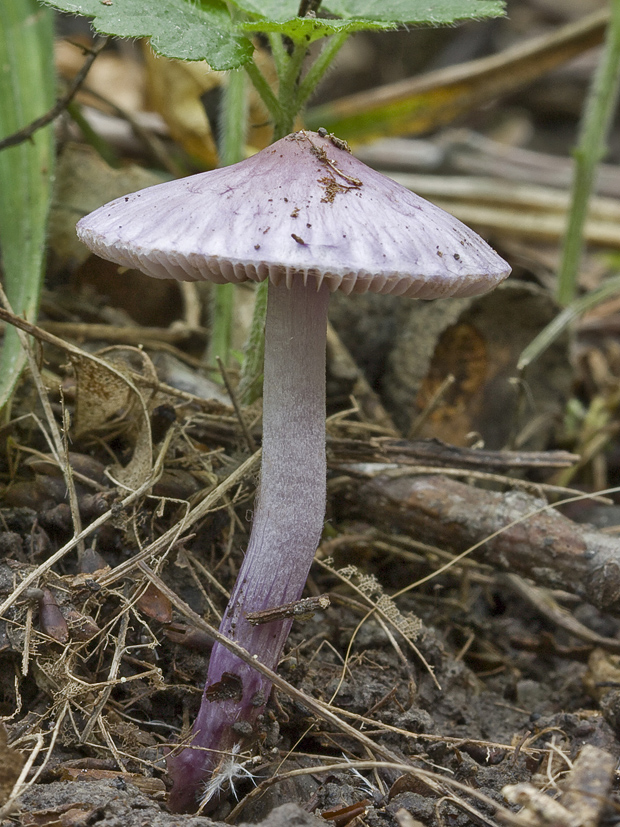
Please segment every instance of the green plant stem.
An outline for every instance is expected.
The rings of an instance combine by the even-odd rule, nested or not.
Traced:
[[[276,32],[270,32],[268,36],[272,56],[278,77],[281,77],[284,71],[285,63],[288,58],[288,54],[284,45],[283,39],[281,34]]]
[[[246,74],[241,69],[229,72],[222,102],[221,131],[219,137],[219,157],[220,167],[236,163],[243,159],[244,155],[247,115]],[[212,287],[211,318],[210,323],[211,332],[206,361],[209,366],[218,367],[218,357],[223,365],[228,366],[231,345],[235,294],[235,286],[231,284],[219,284]]]
[[[244,347],[244,354],[241,369],[241,376],[238,388],[238,393],[241,404],[248,405],[261,396],[262,388],[262,377],[264,354],[264,332],[267,302],[267,282],[257,285],[255,303],[248,339]],[[281,119],[281,106],[268,82],[253,60],[244,67],[247,74],[270,114],[275,125]],[[278,56],[274,61],[279,77],[284,68],[284,64],[286,56],[283,47],[276,52]]]
[[[274,123],[274,141],[278,140],[291,132],[293,128],[295,119],[301,108],[298,102],[297,97],[300,77],[304,60],[307,54],[308,44],[305,40],[295,42],[292,53],[285,64],[283,73],[279,78],[279,97],[280,111],[279,116]]]
[[[328,39],[319,55],[309,69],[299,86],[296,101],[298,109],[301,110],[316,88],[333,61],[336,55],[349,36],[349,32],[341,32]]]
[[[241,378],[238,388],[238,394],[242,405],[249,405],[262,395],[262,380],[264,353],[264,333],[267,304],[268,281],[263,281],[257,285],[253,317],[247,342],[244,349],[244,357],[241,374]]]
[[[229,71],[223,93],[220,122],[221,128],[218,144],[219,148],[219,166],[225,166],[230,165],[243,160],[245,144],[247,121],[246,75],[242,70],[238,69]]]
[[[575,162],[570,213],[563,246],[561,263],[558,276],[558,302],[563,305],[569,304],[575,297],[583,243],[583,228],[587,215],[589,199],[594,184],[597,166],[605,153],[607,138],[617,101],[620,84],[620,0],[611,0],[611,15],[607,30],[603,52],[592,83],[581,124],[580,135],[574,154]]]
[[[273,118],[274,128],[273,140],[276,141],[293,131],[295,119],[327,70],[347,38],[347,33],[338,33],[330,38],[300,83],[303,64],[309,46],[305,39],[296,42],[290,55],[286,52],[280,35],[269,35],[279,82],[277,99],[264,77],[254,62],[246,66],[246,71]],[[248,340],[245,349],[239,393],[242,404],[249,404],[260,396],[264,346],[264,330],[267,301],[267,282],[257,286],[256,302]]]
[[[108,141],[101,137],[97,131],[90,125],[87,119],[83,116],[80,104],[73,101],[67,105],[66,109],[69,115],[79,128],[85,140],[101,157],[111,168],[118,169],[122,166],[118,155]]]
[[[269,83],[260,70],[254,60],[250,60],[244,67],[252,83],[265,105],[274,121],[280,116],[280,105],[278,99],[271,88]]]

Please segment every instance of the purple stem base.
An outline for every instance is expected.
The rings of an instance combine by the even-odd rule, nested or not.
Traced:
[[[317,289],[316,283],[293,282],[292,287],[269,285],[265,341],[265,358],[263,411],[263,447],[260,486],[248,549],[219,630],[271,669],[276,668],[292,622],[288,620],[252,627],[245,618],[246,614],[300,599],[320,537],[324,521],[326,482],[325,437],[325,344],[329,291],[325,283]],[[217,643],[211,653],[204,695],[188,747],[167,761],[173,785],[168,807],[175,812],[195,811],[200,797],[200,788],[220,762],[223,754],[257,737],[257,728],[271,689],[271,682]]]

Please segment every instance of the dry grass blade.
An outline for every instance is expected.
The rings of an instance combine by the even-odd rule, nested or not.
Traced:
[[[80,374],[83,378],[83,384],[95,398],[95,403],[78,405],[78,409],[90,411],[90,417],[98,415],[100,419],[118,407],[125,398],[131,400],[132,405],[139,418],[139,425],[134,427],[136,434],[134,452],[131,461],[123,468],[114,469],[120,483],[133,488],[149,475],[152,468],[152,456],[150,422],[149,414],[143,397],[126,370],[117,368],[109,361],[89,353],[63,340],[20,318],[10,311],[0,307],[0,318],[14,326],[22,337],[25,332],[39,340],[60,348],[74,364],[78,381],[78,404],[80,399]],[[48,395],[42,392],[42,382],[39,390],[44,407]],[[77,510],[74,515],[76,528],[79,533],[79,518]],[[2,294],[3,303],[7,306],[6,297]],[[23,337],[23,345],[27,350],[27,343]],[[58,432],[59,445],[63,444]],[[34,371],[35,381],[38,371]],[[71,492],[72,482],[68,484]],[[54,422],[52,428],[57,430]]]
[[[359,624],[354,632],[347,648],[346,660],[348,660],[352,645],[357,633],[363,624],[367,620],[375,614],[379,615],[383,621],[403,636],[432,678],[437,688],[441,688],[435,676],[433,668],[428,663],[416,645],[414,641],[422,626],[421,621],[415,616],[403,615],[389,596],[385,594],[381,585],[373,576],[364,575],[354,566],[350,566],[345,569],[337,570],[332,567],[330,560],[323,560],[317,559],[316,562],[325,570],[345,583],[357,593],[369,607],[369,611]],[[359,583],[355,584],[352,578],[359,578]],[[377,599],[373,601],[373,594],[377,594]],[[345,674],[343,669],[342,681]]]
[[[573,162],[571,158],[550,153],[531,150],[494,140],[485,135],[464,129],[457,129],[443,136],[440,144],[446,149],[452,165],[458,170],[472,174],[491,175],[496,177],[558,188],[569,188],[573,174]],[[600,195],[616,198],[620,197],[620,170],[615,164],[600,164],[595,191]],[[394,155],[407,147],[410,143],[402,139],[395,139],[399,146],[394,147]],[[376,165],[381,166],[381,161],[377,160]]]
[[[115,649],[108,675],[108,685],[104,687],[85,728],[82,733],[80,741],[84,742],[88,741],[95,727],[99,724],[101,724],[100,717],[107,702],[117,677],[124,649],[129,622],[129,614],[126,608],[121,615],[119,635],[117,636]]]
[[[146,575],[170,600],[177,610],[199,629],[207,634],[209,638],[233,652],[238,658],[266,676],[274,686],[307,708],[311,713],[335,726],[337,729],[355,739],[368,749],[389,761],[398,761],[398,757],[389,749],[374,742],[364,734],[340,719],[328,705],[297,689],[272,670],[252,657],[243,647],[223,635],[207,623],[183,601],[144,563],[140,563],[140,568]]]
[[[498,208],[469,203],[437,199],[435,203],[464,223],[484,230],[501,232],[502,234],[530,239],[557,241],[563,237],[566,219],[563,214],[547,212],[534,213],[510,208]],[[607,220],[588,220],[584,226],[584,239],[593,244],[616,249],[620,248],[620,233],[616,219]]]
[[[25,782],[32,769],[34,763],[44,745],[44,737],[40,734],[36,737],[35,744],[24,764],[7,800],[0,809],[0,818],[10,814],[15,808],[16,801],[33,782],[32,779],[29,783]],[[10,754],[11,750],[6,751]],[[5,745],[4,749],[7,749]]]
[[[543,589],[533,585],[516,574],[507,573],[502,575],[501,579],[508,584],[510,588],[516,592],[542,615],[558,626],[579,639],[614,652],[620,653],[620,641],[615,638],[601,636],[577,620],[573,614],[558,604],[548,589]]]
[[[62,473],[67,488],[75,534],[79,534],[81,530],[81,522],[73,476],[68,459],[68,447],[66,439],[61,434],[52,411],[47,392],[42,380],[40,372],[29,341],[24,331],[16,326],[17,334],[26,356],[34,383],[44,410],[51,437],[51,442],[50,446],[55,459]],[[8,299],[1,285],[0,287],[0,301],[8,313],[14,315]],[[77,545],[79,552],[84,550],[81,539]]]
[[[141,551],[126,562],[116,567],[108,573],[101,576],[99,581],[102,586],[109,586],[114,582],[126,576],[137,566],[142,564],[144,560],[160,552],[165,548],[173,545],[192,525],[217,508],[230,489],[239,484],[243,483],[245,479],[256,471],[260,460],[261,452],[257,451],[216,487],[178,523],[173,526]]]
[[[508,207],[528,213],[534,213],[537,218],[546,213],[552,213],[564,217],[570,205],[570,195],[568,191],[539,185],[525,184],[486,177],[468,176],[434,176],[392,172],[389,176],[407,188],[433,201],[440,200],[466,204],[471,203],[490,206],[496,209]],[[589,216],[597,221],[615,223],[620,219],[620,202],[617,198],[593,197],[590,203]]]
[[[268,787],[283,780],[306,775],[351,770],[376,769],[396,770],[422,780],[437,795],[446,795],[446,787],[455,789],[467,796],[473,798],[487,807],[491,807],[507,824],[523,827],[523,821],[514,813],[488,796],[476,789],[447,776],[414,767],[404,762],[376,761],[350,761],[324,765],[319,765],[290,771],[273,776],[258,784],[233,810],[226,819],[226,823],[233,823],[245,806],[252,800],[262,795]],[[487,817],[476,811],[463,799],[454,796],[452,799],[456,804],[474,815],[485,823],[490,823]]]
[[[137,489],[122,499],[110,509],[90,523],[87,527],[77,534],[37,567],[18,584],[9,596],[0,606],[0,618],[17,601],[28,588],[34,584],[57,563],[83,540],[92,534],[101,526],[113,518],[119,511],[127,508],[146,495],[160,476],[163,468],[163,463],[169,442],[165,441],[149,478]]]

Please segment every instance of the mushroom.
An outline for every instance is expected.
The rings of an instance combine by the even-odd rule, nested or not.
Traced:
[[[331,291],[388,293],[422,299],[475,295],[489,290],[509,275],[510,268],[479,236],[450,215],[354,158],[345,143],[322,131],[292,133],[241,163],[148,188],[116,200],[81,219],[77,235],[99,256],[158,278],[219,282],[269,281],[265,337],[262,464],[259,491],[247,552],[220,629],[265,665],[275,669],[290,628],[290,619],[252,626],[246,615],[299,599],[323,529],[326,489],[325,428],[325,348],[328,299]],[[255,733],[258,716],[263,712],[271,687],[263,676],[216,643],[211,654],[205,691],[189,746],[168,762],[174,783],[170,805],[176,811],[195,809],[197,789],[225,752]]]

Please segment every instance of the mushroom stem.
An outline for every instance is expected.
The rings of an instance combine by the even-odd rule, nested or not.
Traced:
[[[246,614],[297,600],[301,596],[322,531],[325,509],[326,481],[325,436],[325,346],[329,289],[325,281],[319,288],[311,278],[305,287],[301,276],[293,277],[291,286],[270,284],[266,319],[263,409],[263,447],[260,486],[248,548],[219,631],[242,644],[247,651],[272,669],[276,667],[291,626],[290,619],[252,627],[246,619]],[[169,803],[173,811],[195,810],[199,786],[219,762],[222,754],[254,734],[254,726],[267,701],[271,687],[270,682],[223,647],[215,643],[210,659],[205,691],[193,730],[191,745],[168,762],[174,785]]]

